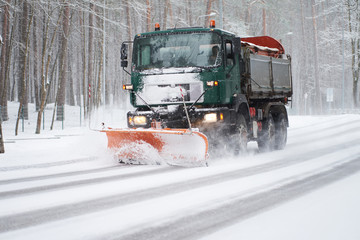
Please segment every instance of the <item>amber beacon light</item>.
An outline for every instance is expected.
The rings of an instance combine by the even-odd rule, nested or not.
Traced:
[[[215,28],[215,20],[210,20],[210,28]]]

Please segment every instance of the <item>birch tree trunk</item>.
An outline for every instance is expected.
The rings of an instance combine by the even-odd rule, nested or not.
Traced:
[[[347,0],[348,19],[348,23],[351,43],[351,58],[352,80],[352,94],[354,107],[359,107],[359,99],[358,84],[360,68],[360,17],[359,0],[353,1]]]
[[[150,32],[151,30],[151,7],[150,0],[146,0],[146,7],[147,5],[146,12],[146,17],[147,31]]]
[[[19,77],[17,82],[18,86],[18,99],[22,108],[22,117],[27,120],[28,118],[28,101],[27,96],[28,98],[27,89],[26,72],[28,48],[27,44],[28,38],[28,30],[29,30],[28,26],[29,20],[28,21],[29,13],[29,5],[27,1],[24,1],[22,5],[23,5],[23,10],[22,14],[20,31],[21,45],[19,53],[19,61],[20,77]]]
[[[9,86],[8,90],[9,90],[8,94],[11,101],[14,101],[15,97],[15,86],[14,88],[15,82],[15,77],[13,81],[14,83],[12,89],[10,86],[10,71],[12,56],[12,49],[14,44],[14,40],[16,24],[12,24],[10,36],[9,47],[7,53],[7,59],[8,63],[6,67],[5,78],[6,79],[5,84],[9,84]],[[17,11],[14,11],[12,20],[13,22],[17,22],[18,20],[18,16]]]
[[[94,16],[95,8],[94,4],[90,3],[89,22],[88,50],[88,85],[89,89],[88,106],[88,113],[90,113],[92,104],[91,101],[92,96],[93,80],[93,57],[94,59],[93,52],[93,43],[94,35],[93,31],[94,25],[93,20],[94,22]]]
[[[39,111],[40,105],[40,93],[38,75],[38,57],[37,38],[37,22],[35,18],[33,21],[33,46],[34,58],[33,65],[34,63],[33,69],[33,73],[34,89],[35,103],[35,107],[36,111]]]
[[[6,78],[7,65],[8,66],[9,65],[9,61],[7,61],[7,56],[9,53],[10,49],[8,46],[8,28],[9,8],[10,0],[8,0],[4,7],[3,23],[2,30],[2,41],[3,39],[1,50],[1,60],[0,65],[1,63],[0,78],[0,120],[1,118],[0,123],[2,121],[6,121],[8,120],[7,99],[7,94],[8,78]]]
[[[130,15],[129,0],[125,0],[125,6],[126,16],[127,28],[127,32],[128,38],[125,40],[131,40],[133,36],[132,35],[132,29],[131,24]]]
[[[67,1],[64,1],[63,16],[63,24],[62,22],[63,30],[61,51],[60,66],[60,79],[58,92],[56,120],[60,121],[65,119],[65,108],[66,88],[68,67],[68,63],[67,58],[68,54],[67,47],[68,45],[69,27],[70,9]]]
[[[307,111],[306,106],[306,102],[307,100],[305,96],[302,95],[306,94],[307,97],[306,86],[306,80],[305,82],[306,77],[303,71],[298,71],[299,73],[299,79],[303,79],[304,80],[300,82],[300,91],[299,98],[298,102],[300,106],[300,114],[305,114],[306,116]],[[301,18],[301,36],[302,36],[301,40],[302,45],[301,46],[304,50],[306,46],[305,31],[305,24],[304,9],[304,5],[303,0],[300,0]],[[307,66],[308,61],[307,58],[308,54],[303,54],[304,58],[303,60],[305,65],[305,69]],[[302,99],[305,101],[300,101],[300,99]]]
[[[322,104],[320,86],[320,82],[318,62],[318,34],[316,18],[315,2],[316,1],[312,0],[312,14],[314,38],[314,67],[315,95],[315,99],[314,103],[315,107],[317,113],[320,114],[322,113]]]
[[[28,54],[29,40],[29,36],[31,28],[31,26],[33,18],[33,11],[32,11],[30,19],[30,21],[28,21],[28,25],[24,27],[27,31],[25,39],[24,59],[23,60],[24,66],[23,64],[22,79],[21,98],[19,107],[15,130],[15,135],[18,135],[18,129],[19,121],[21,117],[27,119],[25,115],[25,111],[27,111],[27,93],[26,95],[27,90],[26,71],[26,66]],[[24,2],[24,8],[26,8],[26,12],[28,11],[27,7],[28,7],[26,2]]]
[[[262,12],[263,27],[263,35],[266,36],[267,34],[266,19],[266,9],[264,8],[263,7]]]
[[[169,0],[165,0],[164,13],[163,29],[167,29],[167,19],[168,11],[169,7],[168,9],[170,2],[169,4]]]
[[[5,137],[3,137],[1,121],[0,122],[0,154],[3,153],[5,153],[4,141],[3,138]]]
[[[209,26],[210,20],[210,16],[207,15],[210,15],[212,2],[214,0],[207,0],[206,11],[205,23],[204,26],[207,27]]]
[[[83,74],[82,84],[83,104],[83,108],[84,118],[88,117],[87,116],[87,94],[88,96],[87,90],[88,90],[86,82],[86,34],[84,22],[84,12],[82,11],[80,12],[79,13],[79,18],[81,30],[82,40],[82,62],[83,66],[82,70]]]
[[[170,0],[168,0],[167,5],[167,10],[169,14],[170,20],[170,27],[174,27],[174,22],[173,15],[172,6],[170,2]]]
[[[96,102],[96,106],[99,107],[101,103],[102,95],[102,80],[103,62],[104,44],[106,43],[102,40],[104,40],[104,33],[105,29],[103,29],[103,33],[101,35],[99,32],[98,37],[98,49],[100,49],[100,51],[98,51],[100,58],[98,66],[97,86]],[[97,24],[98,28],[102,28],[100,27],[103,26],[101,19],[99,16],[99,12],[98,11],[96,21],[97,19]]]

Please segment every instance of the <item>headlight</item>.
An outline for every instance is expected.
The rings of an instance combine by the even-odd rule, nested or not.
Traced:
[[[210,87],[218,86],[219,82],[218,84],[218,81],[207,81],[206,84],[209,88]]]
[[[209,114],[205,114],[204,117],[204,122],[207,123],[212,123],[217,121],[217,114],[215,113],[207,113]]]
[[[123,90],[133,90],[133,85],[131,84],[124,84],[123,86]]]
[[[145,116],[134,116],[133,119],[134,124],[137,125],[145,125],[147,124],[147,120]]]

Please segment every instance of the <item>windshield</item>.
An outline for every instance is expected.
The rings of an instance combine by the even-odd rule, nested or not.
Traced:
[[[134,46],[133,63],[136,70],[143,70],[164,68],[205,67],[211,67],[221,65],[221,56],[220,52],[221,46],[221,40],[220,36],[214,33],[191,33],[185,33],[167,34],[151,36],[146,36],[143,38],[136,39]]]

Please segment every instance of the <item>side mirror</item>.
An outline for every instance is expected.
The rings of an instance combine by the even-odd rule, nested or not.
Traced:
[[[122,43],[121,48],[121,60],[127,60],[128,56],[128,45],[126,43]]]
[[[234,37],[232,41],[233,41],[234,54],[235,53],[240,53],[241,51],[241,41],[240,37]]]
[[[128,66],[128,43],[133,43],[129,41],[126,41],[122,43],[120,51],[121,62],[121,66],[126,73],[130,75],[131,75],[126,69]]]

